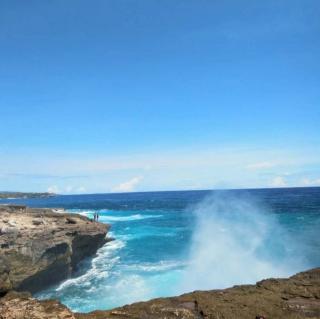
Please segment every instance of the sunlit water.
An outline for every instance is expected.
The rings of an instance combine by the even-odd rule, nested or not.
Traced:
[[[106,309],[137,301],[146,300],[154,297],[176,295],[190,290],[221,288],[236,284],[249,283],[271,276],[287,276],[299,271],[320,265],[320,188],[306,188],[302,189],[271,189],[267,190],[172,192],[63,196],[46,199],[18,200],[32,206],[63,207],[75,213],[79,213],[92,218],[95,211],[99,212],[101,222],[112,224],[112,230],[110,234],[115,240],[108,243],[99,250],[96,256],[83,262],[75,276],[37,295],[41,298],[57,298],[75,311],[85,312],[97,309]]]

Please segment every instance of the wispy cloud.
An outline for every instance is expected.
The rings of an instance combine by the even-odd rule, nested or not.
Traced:
[[[315,179],[305,178],[303,178],[301,184],[304,186],[320,186],[320,178]]]
[[[263,162],[259,162],[247,165],[246,168],[249,170],[259,170],[272,168],[276,166],[276,164],[272,162],[264,161]]]
[[[271,182],[270,186],[275,187],[286,187],[288,185],[285,179],[281,176],[278,176],[274,178],[273,179]]]
[[[9,177],[25,178],[42,179],[71,179],[86,178],[89,176],[85,175],[68,175],[64,176],[60,175],[42,174],[37,174],[29,173],[31,174],[25,173],[7,173],[2,175]]]
[[[60,190],[58,186],[56,185],[52,185],[48,187],[47,191],[50,193],[60,193]]]
[[[51,193],[62,194],[75,194],[84,193],[86,192],[86,188],[83,186],[73,186],[69,185],[65,186],[52,185],[47,188],[47,191]]]
[[[31,154],[27,157],[3,155],[0,159],[0,189],[11,189],[31,191],[43,191],[49,188],[53,191],[59,193],[79,193],[84,192],[83,185],[88,193],[110,192],[128,192],[138,190],[152,191],[159,190],[230,188],[247,188],[275,186],[301,186],[303,178],[307,178],[311,181],[304,181],[305,185],[314,183],[319,177],[319,155],[314,149],[310,151],[302,149],[295,150],[281,149],[262,149],[242,147],[222,148],[216,148],[207,149],[185,149],[172,151],[168,150],[153,153],[119,154],[121,155],[112,154],[108,156],[104,154],[54,154],[50,156],[43,154]],[[312,169],[312,173],[304,173]],[[290,176],[284,172],[291,172]],[[24,172],[20,171],[23,166]]]
[[[134,191],[137,185],[142,181],[143,177],[141,176],[137,176],[125,182],[121,183],[118,185],[112,188],[112,191],[115,192],[130,192]]]

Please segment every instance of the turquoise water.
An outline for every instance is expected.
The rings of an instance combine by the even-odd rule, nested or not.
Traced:
[[[99,250],[97,256],[83,262],[75,276],[38,294],[39,298],[57,298],[76,311],[85,312],[97,309],[107,309],[125,304],[157,297],[174,295],[197,289],[224,288],[235,284],[252,283],[270,276],[287,276],[299,271],[320,265],[320,188],[299,188],[295,189],[270,189],[262,190],[171,192],[61,196],[47,199],[27,200],[18,200],[32,206],[63,207],[75,213],[79,213],[92,218],[94,212],[99,211],[100,221],[112,225],[110,236],[114,239]]]

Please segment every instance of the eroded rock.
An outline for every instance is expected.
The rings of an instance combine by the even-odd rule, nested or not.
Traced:
[[[104,224],[90,221],[87,217],[79,215],[65,213],[58,213],[50,209],[34,209],[18,206],[0,206],[0,227],[1,231],[0,240],[0,295],[5,293],[10,290],[15,290],[35,292],[42,289],[47,286],[60,281],[68,277],[76,267],[81,260],[95,253],[106,241],[106,235],[110,226]]]
[[[59,301],[52,300],[44,302],[39,302],[38,300],[31,298],[31,295],[26,293],[21,293],[9,292],[5,297],[0,300],[0,319],[64,319],[75,319],[74,315],[69,309],[58,302]]]
[[[195,319],[253,319],[257,318],[272,319],[300,319],[304,318],[315,319],[320,319],[320,267],[294,276],[288,279],[265,280],[254,285],[238,286],[224,290],[198,291],[171,298],[161,298],[133,304],[107,311],[96,311],[89,313],[73,313],[65,306],[54,300],[35,300],[30,294],[10,292],[4,298],[0,299],[0,319],[38,319],[42,318],[81,319]]]
[[[104,319],[108,318],[123,319],[129,318],[134,319],[200,319],[204,318],[213,319],[253,319],[261,317],[267,319],[285,319],[320,318],[320,267],[294,276],[288,279],[271,279],[262,281],[254,285],[237,286],[232,288],[222,290],[202,291],[198,291],[171,298],[161,298],[133,304],[108,311],[97,311],[86,314],[75,314],[77,319]]]

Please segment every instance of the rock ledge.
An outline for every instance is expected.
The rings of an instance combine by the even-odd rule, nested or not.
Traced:
[[[52,284],[57,283],[71,275],[81,260],[96,253],[97,249],[106,242],[106,235],[109,229],[109,225],[90,221],[87,217],[79,215],[67,213],[62,210],[30,208],[18,205],[0,205],[0,295],[5,295],[9,290],[28,291],[34,293]]]

